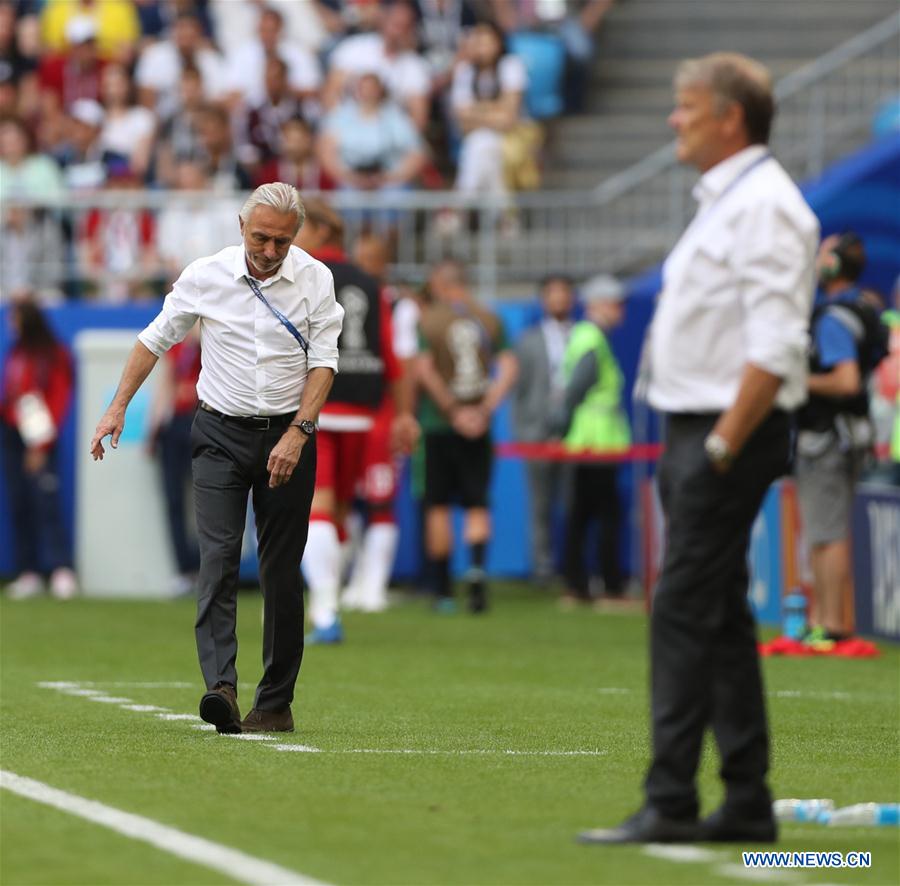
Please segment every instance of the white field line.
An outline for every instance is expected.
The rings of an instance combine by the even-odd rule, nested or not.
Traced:
[[[100,686],[125,688],[124,687],[153,689],[162,688],[193,688],[196,684],[185,682],[145,682],[123,681],[40,681],[37,685],[42,688],[63,690],[67,688],[92,687]]]
[[[270,742],[278,740],[275,736],[266,734],[252,733],[226,733],[223,737],[247,741],[257,741]]]
[[[142,713],[161,713],[170,712],[169,708],[154,705],[136,704],[123,704],[119,706],[124,710]]]
[[[324,753],[346,755],[406,755],[429,756],[511,756],[534,757],[596,757],[608,755],[608,751],[595,749],[583,750],[528,750],[506,749],[450,749],[384,748],[322,749],[300,744],[272,743],[266,745],[279,751],[306,753]],[[40,687],[102,703],[116,703],[121,709],[139,713],[151,713],[159,720],[191,723],[191,728],[201,731],[214,731],[216,726],[204,722],[195,714],[171,712],[168,708],[134,703],[129,698],[109,696],[97,690],[85,689],[83,683],[68,681],[44,681],[36,684]],[[273,742],[277,740],[276,736],[257,734],[238,733],[224,736],[247,741]],[[121,683],[116,685],[149,686],[164,687],[177,684],[138,683]],[[611,688],[609,692],[622,693],[631,691],[626,689]],[[96,683],[88,685],[113,685],[109,683]]]
[[[296,872],[203,838],[192,835],[142,816],[126,812],[80,796],[62,791],[40,782],[0,769],[0,787],[19,795],[100,825],[125,836],[151,845],[174,856],[219,872],[228,877],[253,886],[323,886],[320,882]]]
[[[750,881],[776,883],[793,883],[804,881],[803,875],[796,871],[747,868],[736,862],[725,861],[729,856],[729,852],[715,851],[690,844],[685,845],[665,844],[650,844],[642,850],[642,855],[676,863],[688,863],[716,865],[712,868],[716,873],[726,877]]]
[[[806,879],[800,872],[783,869],[761,868],[748,868],[736,862],[720,865],[714,868],[715,872],[723,876],[750,881],[772,883],[796,883]]]
[[[727,853],[719,852],[690,844],[685,845],[667,844],[648,844],[642,851],[642,854],[651,857],[673,862],[690,863],[711,863],[724,860],[728,857]]]
[[[767,694],[774,697],[783,698],[805,698],[831,700],[848,700],[856,698],[852,693],[842,691],[790,690],[778,690]]]
[[[280,743],[268,746],[278,751],[306,753],[323,753],[339,755],[410,755],[433,756],[529,756],[566,757],[605,756],[609,752],[601,750],[526,750],[504,749],[395,749],[364,748],[338,749],[323,749],[300,744]]]

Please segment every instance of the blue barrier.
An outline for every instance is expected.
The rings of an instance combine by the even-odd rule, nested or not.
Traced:
[[[860,634],[877,636],[900,642],[900,489],[866,485],[860,487],[854,500],[852,516],[853,556],[856,629]]]

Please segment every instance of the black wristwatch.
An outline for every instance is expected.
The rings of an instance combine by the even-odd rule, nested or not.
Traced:
[[[292,421],[289,426],[298,428],[302,433],[308,437],[310,437],[316,432],[316,426],[313,421],[306,419],[308,420]]]

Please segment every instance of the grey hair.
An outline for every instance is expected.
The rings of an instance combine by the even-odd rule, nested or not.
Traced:
[[[775,105],[770,72],[762,63],[738,53],[719,52],[699,58],[685,60],[679,66],[675,75],[675,89],[701,84],[711,89],[717,101],[717,113],[722,113],[728,103],[735,102],[743,109],[745,126],[750,143],[768,143],[775,114]]]
[[[239,214],[240,219],[246,224],[255,208],[259,206],[268,206],[280,213],[293,214],[298,218],[295,233],[303,226],[306,216],[306,211],[297,189],[291,185],[283,182],[273,182],[259,186],[254,190],[244,203]]]

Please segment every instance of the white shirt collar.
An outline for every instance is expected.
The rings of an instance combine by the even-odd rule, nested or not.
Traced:
[[[293,260],[293,252],[291,248],[286,256],[276,274],[262,282],[267,285],[276,281],[283,277],[291,283],[295,283],[295,272]],[[234,279],[238,280],[246,276],[253,276],[249,271],[246,260],[246,253],[242,244],[236,252],[232,270]]]
[[[692,194],[695,200],[702,205],[706,205],[716,200],[742,173],[756,162],[769,151],[768,146],[755,144],[747,147],[720,162],[703,174],[693,189]]]

